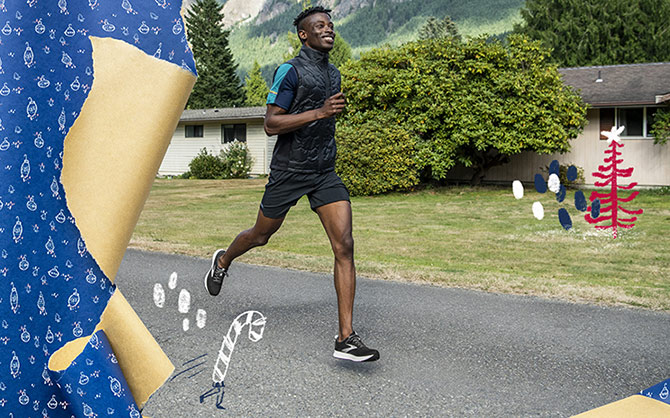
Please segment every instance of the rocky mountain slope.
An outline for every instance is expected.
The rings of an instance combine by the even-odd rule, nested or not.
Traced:
[[[355,57],[366,50],[385,44],[397,45],[417,38],[418,30],[430,16],[441,18],[448,15],[455,21],[460,33],[467,36],[474,36],[486,33],[493,35],[511,30],[514,23],[520,20],[519,11],[526,0],[311,0],[311,4],[331,8],[336,30],[351,46]],[[305,0],[219,0],[224,6],[224,25],[231,30],[230,43],[231,49],[238,62],[241,75],[246,74],[256,60],[261,64],[265,78],[269,79],[274,68],[281,63],[288,48],[287,32],[293,32],[292,20],[300,11]]]

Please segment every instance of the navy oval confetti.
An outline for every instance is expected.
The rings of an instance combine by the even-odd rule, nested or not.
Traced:
[[[561,184],[560,187],[559,191],[556,194],[556,198],[559,203],[564,201],[567,193],[567,191],[564,185]]]
[[[560,164],[559,164],[558,160],[554,160],[550,163],[549,170],[549,174],[554,174],[559,175]]]
[[[566,230],[570,230],[572,227],[572,221],[570,216],[568,212],[565,208],[559,208],[558,213],[559,221],[562,227]]]
[[[541,174],[535,174],[534,182],[535,188],[538,193],[546,193],[547,189],[547,185],[545,180]]]
[[[599,199],[595,199],[591,204],[591,218],[594,219],[598,218],[600,216],[601,204],[600,200]]]
[[[575,192],[574,201],[575,199],[575,206],[577,210],[584,212],[587,210],[587,203],[586,198],[584,194],[581,190],[579,190]]]
[[[576,166],[572,165],[567,169],[567,180],[572,182],[576,180],[578,175],[578,171]]]

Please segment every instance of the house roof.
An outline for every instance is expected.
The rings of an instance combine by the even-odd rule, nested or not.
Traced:
[[[619,106],[628,105],[652,105],[670,101],[670,62],[663,63],[651,63],[567,68],[559,68],[565,83],[579,90],[582,97],[585,102],[595,107]]]
[[[662,103],[670,103],[670,62],[650,63],[562,68],[558,70],[566,84],[578,89],[584,101],[594,107],[600,107],[634,105],[652,105]],[[211,109],[189,109],[183,111],[180,122],[195,122],[249,119],[263,119],[266,111],[266,106],[254,107],[225,108]]]
[[[184,110],[180,119],[180,122],[193,122],[218,121],[248,119],[260,119],[264,118],[266,110],[266,106],[262,106],[258,107],[221,108],[215,109],[190,109]]]

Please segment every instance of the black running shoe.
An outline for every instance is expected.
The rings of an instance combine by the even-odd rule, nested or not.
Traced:
[[[376,349],[371,349],[365,346],[358,335],[354,332],[343,341],[339,343],[337,335],[335,338],[335,349],[333,355],[335,358],[349,360],[356,362],[360,362],[375,361],[379,359],[379,353]]]
[[[219,249],[213,254],[211,267],[205,276],[204,284],[206,289],[210,295],[215,296],[219,294],[223,282],[225,278],[228,274],[226,269],[220,268],[217,263],[218,259],[225,254],[225,250]]]

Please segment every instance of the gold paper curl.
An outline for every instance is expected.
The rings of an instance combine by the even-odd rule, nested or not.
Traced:
[[[575,416],[575,417],[586,418],[627,418],[634,417],[661,418],[670,416],[670,405],[664,403],[660,401],[640,395],[634,395]]]
[[[108,38],[92,37],[94,81],[90,92],[77,119],[65,139],[61,181],[65,191],[68,205],[89,251],[109,279],[114,280],[133,231],[154,179],[195,81],[194,75],[178,66],[152,57],[125,42]],[[110,342],[138,406],[142,408],[152,393],[161,386],[175,368],[117,288],[104,311],[98,329],[104,329]],[[50,360],[50,369],[65,369],[80,353],[90,336],[72,342],[61,348]]]

